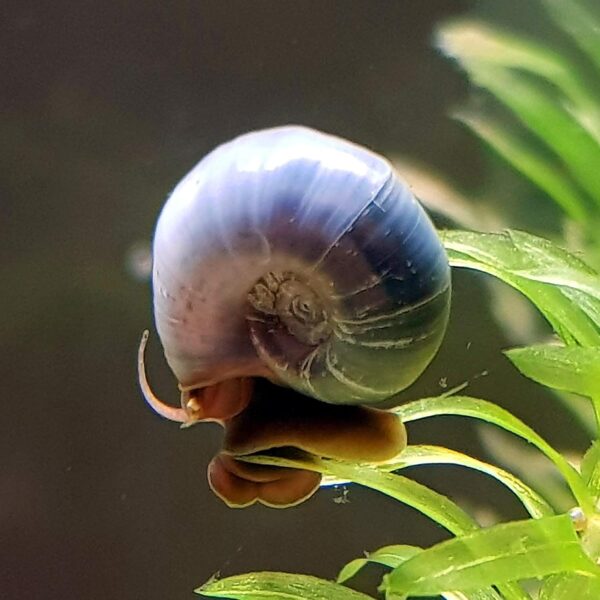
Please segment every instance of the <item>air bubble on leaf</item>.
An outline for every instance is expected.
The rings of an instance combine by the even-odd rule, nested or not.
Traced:
[[[571,520],[576,531],[583,531],[586,527],[587,523],[587,519],[585,513],[581,507],[573,507],[568,513]]]

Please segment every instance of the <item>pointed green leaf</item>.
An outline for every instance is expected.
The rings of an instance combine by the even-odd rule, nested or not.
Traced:
[[[374,563],[393,568],[398,567],[401,563],[422,551],[422,549],[418,547],[407,545],[390,545],[379,549],[369,554],[364,558],[355,559],[346,564],[340,571],[337,578],[337,583],[342,583],[353,577],[369,562]]]
[[[371,597],[336,583],[306,575],[272,572],[257,572],[209,581],[194,591],[198,594],[207,597],[228,598],[240,600],[371,600]]]
[[[596,415],[596,421],[600,423],[600,347],[586,347],[546,345],[539,345],[523,348],[518,348],[506,351],[507,356],[523,374],[548,387],[589,397],[592,401]]]
[[[567,515],[562,515],[534,520],[514,522],[499,525],[440,543],[403,563],[388,576],[387,582],[392,593],[422,595],[439,593],[451,590],[469,590],[502,583],[542,577],[556,573],[572,571],[594,575],[600,573],[597,566],[586,555]]]
[[[465,396],[427,398],[411,402],[395,408],[393,412],[399,416],[404,423],[433,416],[446,415],[458,415],[482,420],[496,425],[521,437],[535,446],[545,454],[556,466],[568,484],[579,505],[590,515],[593,510],[593,503],[588,491],[579,474],[560,453],[555,450],[536,433],[520,420],[507,411],[492,403],[482,400]]]
[[[586,347],[547,345],[537,345],[528,347],[512,349],[504,352],[508,357],[523,374],[543,385],[561,390],[580,394],[591,398],[595,396],[600,397],[600,347]]]
[[[455,251],[478,262],[529,280],[578,290],[600,301],[600,280],[598,274],[582,260],[546,239],[516,230],[509,230],[504,233],[481,233],[465,231],[442,231],[440,234],[448,250]]]
[[[397,458],[376,466],[381,470],[396,471],[407,467],[431,464],[448,464],[459,465],[485,473],[493,477],[503,484],[517,496],[531,516],[537,518],[554,514],[554,512],[547,502],[536,492],[511,473],[499,468],[461,453],[442,447],[423,445],[409,445]]]
[[[341,479],[354,482],[376,490],[409,505],[432,519],[456,535],[478,529],[477,523],[462,509],[446,497],[408,478],[390,473],[383,472],[374,467],[331,460],[324,460],[329,473]]]
[[[529,142],[508,132],[506,126],[487,116],[480,116],[471,111],[460,111],[455,116],[467,126],[512,166],[528,178],[558,204],[572,219],[586,223],[587,213],[587,203],[571,180],[561,172],[560,165],[542,155]]]
[[[395,568],[410,558],[411,558],[424,550],[415,546],[399,545],[393,545],[384,547],[372,553],[369,553],[367,558],[356,559],[347,564],[340,572],[337,581],[341,583],[351,578],[369,562],[376,563],[386,567]],[[467,593],[457,592],[449,592],[440,594],[444,600],[502,600],[501,596],[492,588],[487,589],[478,590]]]
[[[528,297],[548,320],[554,329],[567,344],[578,344],[588,346],[600,346],[600,325],[594,321],[594,314],[600,314],[600,280],[593,270],[575,256],[538,237],[512,230],[501,234],[492,234],[458,231],[441,231],[440,236],[448,253],[452,266],[469,268],[488,273],[510,285]]]

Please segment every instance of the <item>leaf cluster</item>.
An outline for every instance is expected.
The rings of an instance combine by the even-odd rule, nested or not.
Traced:
[[[486,101],[456,111],[455,116],[494,152],[564,211],[567,218],[583,231],[585,243],[596,255],[600,249],[600,178],[597,173],[600,162],[600,91],[596,83],[600,70],[600,11],[597,4],[583,0],[538,0],[540,18],[553,25],[558,40],[564,42],[562,51],[553,43],[505,30],[494,25],[470,18],[463,18],[438,27],[435,41],[438,48],[457,62],[475,86],[486,94]]]
[[[414,508],[446,529],[454,537],[427,549],[408,546],[386,546],[342,568],[336,583],[302,575],[262,572],[210,582],[196,590],[203,596],[251,599],[365,597],[341,585],[371,561],[392,569],[380,585],[388,600],[439,594],[448,600],[523,600],[531,597],[518,582],[531,579],[541,581],[538,598],[545,600],[569,598],[597,599],[600,595],[600,516],[596,508],[600,492],[600,445],[593,441],[579,471],[530,427],[504,409],[484,400],[456,394],[416,400],[394,410],[403,423],[443,415],[454,415],[487,422],[525,440],[552,461],[569,488],[577,510],[559,515],[543,495],[506,470],[446,448],[422,445],[410,446],[394,459],[378,464],[361,464],[338,461],[305,454],[256,455],[247,458],[250,462],[318,471],[324,476],[324,484],[351,482],[374,489]],[[542,239],[516,230],[496,234],[450,231],[441,234],[452,265],[487,272],[518,290],[539,308],[558,335],[555,343],[508,350],[507,356],[523,374],[545,385],[585,396],[592,402],[598,418],[600,410],[600,278],[582,260]],[[398,473],[403,468],[431,464],[456,464],[485,473],[507,487],[523,505],[532,518],[522,521],[502,523],[483,529],[465,510],[447,497]]]

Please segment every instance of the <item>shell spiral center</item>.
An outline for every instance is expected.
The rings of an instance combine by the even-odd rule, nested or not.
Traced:
[[[323,342],[330,336],[332,329],[328,313],[319,296],[310,285],[296,274],[289,272],[277,273],[269,272],[258,281],[249,293],[248,298],[249,302],[257,312],[271,318],[285,327],[291,335],[306,345],[315,346]]]

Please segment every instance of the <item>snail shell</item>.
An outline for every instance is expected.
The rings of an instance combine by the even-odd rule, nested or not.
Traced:
[[[405,444],[404,429],[394,416],[375,408],[393,406],[395,395],[413,382],[429,364],[441,343],[449,313],[450,273],[446,256],[430,219],[385,159],[355,144],[303,127],[289,126],[245,134],[211,152],[178,184],[162,211],[156,228],[153,250],[153,288],[156,325],[168,363],[180,383],[182,408],[164,405],[149,391],[143,368],[143,343],[140,352],[140,379],[147,399],[161,415],[188,424],[203,420],[216,420],[226,427],[226,452],[212,462],[208,472],[212,487],[222,474],[259,485],[273,476],[273,469],[249,476],[251,467],[235,460],[235,456],[277,446],[296,446],[326,456],[348,457],[359,444],[352,440],[365,438],[357,458],[380,461],[398,452]],[[312,416],[303,422],[304,440],[281,436],[283,417],[271,418],[275,406],[304,404],[315,414],[335,414],[324,436],[321,416]],[[215,491],[234,506],[258,499],[268,504],[288,504],[301,500],[298,493],[288,493],[285,502],[278,502],[267,493],[250,499],[257,486],[238,502],[233,496],[234,481]],[[262,446],[247,442],[243,449],[228,440],[248,437],[239,431],[263,431]],[[268,404],[259,421],[246,418],[253,404]],[[257,377],[271,380],[270,392],[256,393]],[[316,438],[334,440],[335,452],[313,443]]]

